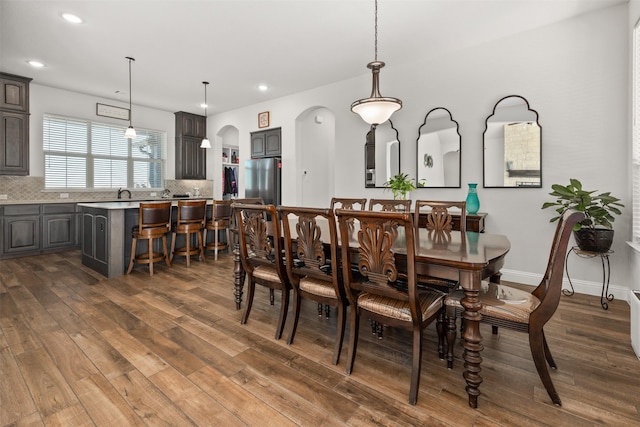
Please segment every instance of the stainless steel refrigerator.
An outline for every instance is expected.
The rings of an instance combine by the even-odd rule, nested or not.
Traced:
[[[253,159],[245,161],[245,197],[261,197],[266,204],[273,204],[277,206],[281,204],[281,158],[264,158],[262,159]]]

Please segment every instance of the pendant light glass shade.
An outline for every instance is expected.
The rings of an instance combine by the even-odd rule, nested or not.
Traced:
[[[351,104],[351,110],[362,118],[367,123],[373,125],[378,125],[388,120],[394,112],[402,108],[402,100],[390,97],[384,97],[380,94],[379,85],[379,79],[380,69],[384,67],[385,63],[377,60],[377,9],[377,0],[375,2],[375,39],[374,43],[375,49],[375,60],[366,66],[372,70],[372,90],[369,98],[361,99],[356,101]]]
[[[130,123],[129,126],[125,132],[125,138],[132,139],[136,137],[136,132],[132,124],[132,106],[131,83],[131,62],[136,60],[131,57],[126,57],[129,63],[129,119]]]
[[[205,96],[204,104],[205,112],[205,120],[206,122],[208,104],[207,103],[207,85],[210,83],[206,81],[202,82],[204,86]],[[206,149],[211,148],[211,144],[207,137],[205,132],[205,136],[201,143],[200,148],[204,148]]]
[[[372,125],[377,125],[383,123],[389,119],[394,112],[402,108],[402,103],[398,98],[382,97],[379,91],[379,76],[380,70],[385,64],[380,61],[373,61],[366,66],[372,70],[372,91],[370,97],[353,102],[350,109],[355,113],[361,116],[364,121]]]

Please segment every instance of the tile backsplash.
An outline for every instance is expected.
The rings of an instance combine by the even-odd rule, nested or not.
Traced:
[[[0,176],[0,203],[58,201],[66,199],[73,201],[92,201],[115,200],[117,196],[117,190],[98,191],[100,190],[85,191],[63,190],[58,191],[44,190],[44,177],[20,176]],[[213,198],[213,180],[165,180],[165,187],[172,194],[194,193],[194,188],[199,187],[200,197]],[[161,190],[139,189],[130,189],[133,200],[139,200],[157,197],[161,197]],[[152,191],[157,196],[151,196]]]

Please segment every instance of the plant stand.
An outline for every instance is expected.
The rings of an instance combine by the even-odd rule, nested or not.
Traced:
[[[582,258],[591,258],[600,257],[603,270],[603,281],[601,295],[601,305],[604,310],[608,310],[608,301],[612,301],[614,299],[614,295],[609,293],[610,271],[609,255],[613,253],[612,249],[606,252],[594,252],[581,250],[578,246],[573,246],[567,253],[565,260],[565,270],[571,289],[565,289],[562,291],[565,296],[572,296],[575,292],[569,273],[568,264],[569,255],[573,252],[578,256]]]

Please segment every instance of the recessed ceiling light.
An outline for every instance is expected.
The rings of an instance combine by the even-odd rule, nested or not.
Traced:
[[[30,60],[26,62],[32,66],[32,67],[37,68],[41,68],[45,66],[44,64],[38,61],[34,60]]]
[[[73,14],[69,13],[63,13],[62,16],[65,20],[71,23],[78,24],[82,23],[83,21],[81,18]]]
[[[265,84],[260,84],[258,87],[259,90],[262,91],[266,91],[268,90],[268,86]]]
[[[199,107],[204,108],[208,108],[208,104],[203,103],[199,105],[201,106]]]

